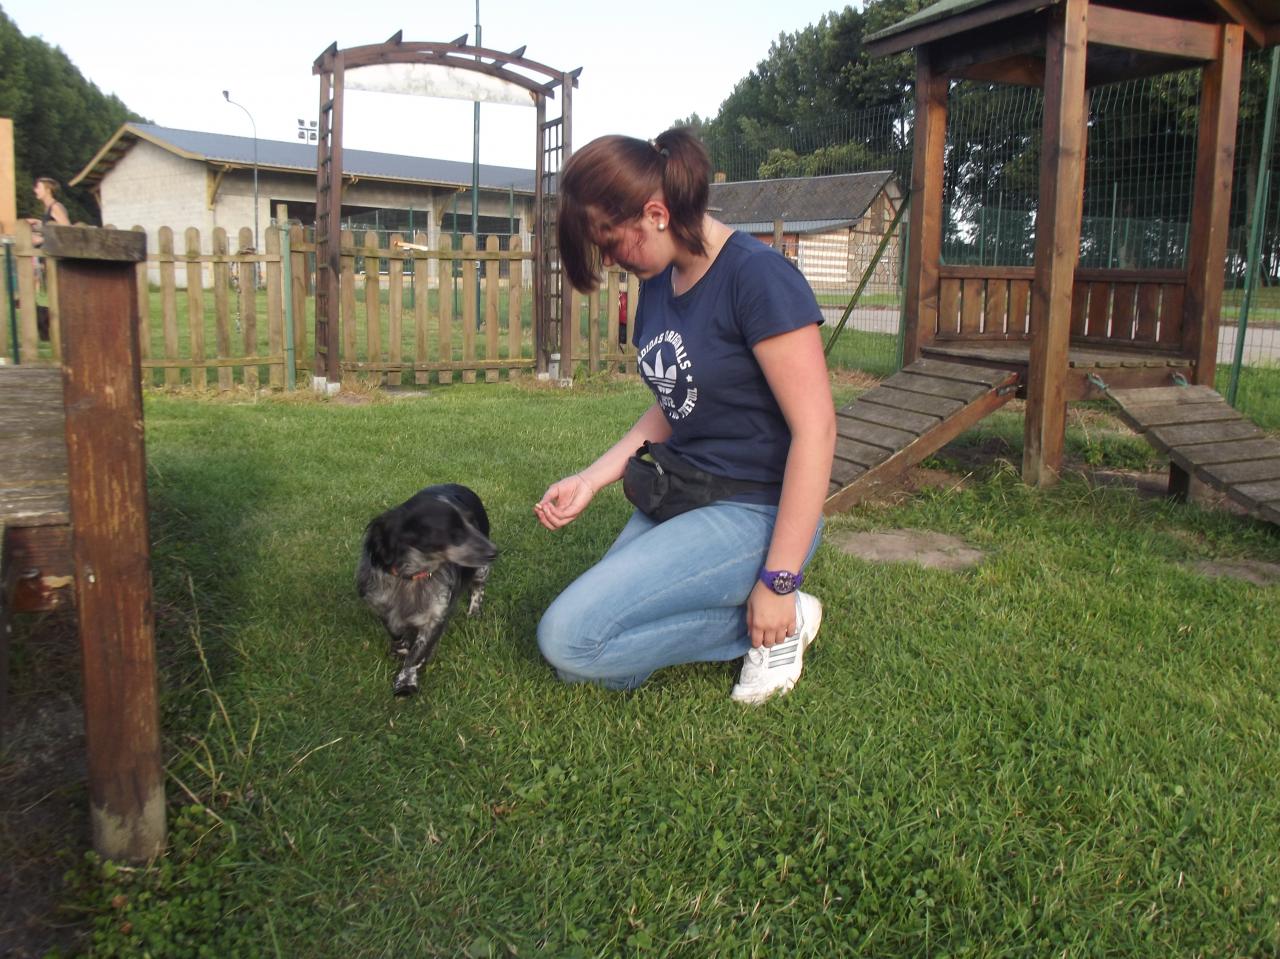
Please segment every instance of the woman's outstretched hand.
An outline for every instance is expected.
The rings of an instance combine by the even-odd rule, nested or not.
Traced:
[[[544,527],[550,530],[558,529],[573,521],[585,508],[595,495],[595,488],[580,474],[575,474],[558,481],[550,486],[533,508],[535,515]]]

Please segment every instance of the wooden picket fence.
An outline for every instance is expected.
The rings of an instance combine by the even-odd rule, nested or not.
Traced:
[[[531,277],[532,257],[514,236],[505,251],[493,235],[479,251],[473,236],[441,236],[434,248],[422,233],[407,240],[393,233],[384,243],[374,231],[342,235],[340,280],[341,360],[343,372],[370,383],[393,385],[492,382],[535,370]],[[175,388],[289,388],[307,383],[314,363],[314,241],[301,226],[266,228],[263,253],[254,252],[252,229],[240,229],[233,249],[225,229],[215,228],[207,249],[197,228],[183,230],[180,247],[172,228],[161,228],[157,246],[137,269],[140,352],[144,384]],[[60,356],[56,265],[44,267],[24,222],[8,252],[13,268],[2,271],[0,355],[8,362],[55,362]],[[639,285],[612,269],[602,289],[591,296],[571,295],[578,322],[562,352],[561,374],[635,369],[634,348],[619,341],[619,327],[631,331]],[[47,303],[49,339],[40,339],[40,302]],[[620,294],[626,291],[626,312],[619,316]],[[12,324],[7,311],[11,298],[15,304]]]

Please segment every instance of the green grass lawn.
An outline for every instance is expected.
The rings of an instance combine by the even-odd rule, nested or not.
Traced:
[[[988,458],[965,488],[919,494],[896,506],[866,506],[832,520],[807,582],[827,605],[823,629],[793,695],[757,709],[730,702],[732,664],[670,668],[630,695],[558,684],[536,652],[535,625],[551,598],[604,551],[630,511],[616,487],[603,492],[581,521],[553,535],[535,524],[530,507],[550,481],[589,462],[650,402],[638,386],[595,380],[566,391],[507,384],[436,389],[425,395],[358,405],[304,398],[231,401],[150,395],[146,415],[164,730],[174,850],[160,865],[135,871],[85,861],[68,876],[66,920],[91,926],[93,956],[1269,956],[1280,950],[1280,591],[1196,574],[1187,564],[1204,559],[1280,560],[1278,531],[1242,518],[1090,486],[1072,475],[1048,492],[1025,488],[1003,459],[1016,463],[1021,420],[1006,412],[939,457],[940,466],[972,446],[1009,449]],[[430,482],[465,481],[483,495],[501,551],[481,616],[452,623],[415,699],[394,700],[382,627],[354,596],[353,571],[364,521]],[[987,553],[980,568],[959,573],[863,562],[835,548],[840,533],[902,527],[950,533]],[[1073,418],[1070,453],[1100,465],[1153,466],[1133,437]],[[655,556],[635,581],[679,572],[679,557]]]
[[[1249,321],[1250,326],[1267,324],[1273,326],[1280,323],[1280,287],[1260,286],[1254,289],[1250,302]],[[1237,320],[1244,297],[1243,284],[1238,288],[1226,288],[1223,293],[1222,315],[1224,319]]]

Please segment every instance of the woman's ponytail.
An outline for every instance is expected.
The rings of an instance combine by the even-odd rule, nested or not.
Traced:
[[[709,155],[702,142],[686,128],[673,128],[662,133],[653,141],[654,147],[663,158],[662,185],[665,201],[671,216],[670,227],[675,238],[688,250],[697,255],[705,253],[702,231],[702,219],[707,207],[711,166]]]

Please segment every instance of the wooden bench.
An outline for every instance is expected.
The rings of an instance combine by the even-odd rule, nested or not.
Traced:
[[[137,264],[145,261],[145,238],[139,232],[48,226],[42,251],[57,262],[62,367],[0,366],[0,556],[0,722],[7,706],[8,652],[11,614],[68,607],[75,609],[82,656],[83,695],[91,816],[95,850],[108,859],[145,861],[163,850],[166,832],[163,773],[158,722],[138,330]]]

